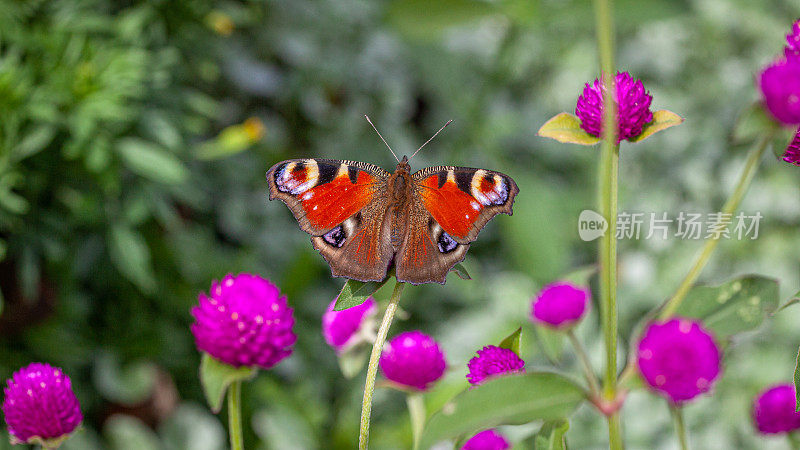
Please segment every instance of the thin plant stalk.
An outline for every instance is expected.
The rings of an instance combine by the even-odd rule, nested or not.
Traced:
[[[374,343],[372,349],[369,361],[362,404],[361,418],[359,440],[359,450],[366,450],[368,447],[370,418],[372,405],[372,400],[377,372],[379,359],[392,321],[398,306],[401,294],[405,284],[397,281],[395,285],[388,305],[385,312]]]
[[[689,450],[688,442],[685,424],[683,416],[683,411],[681,407],[673,404],[672,403],[669,407],[673,420],[677,437],[678,437],[680,449],[683,450]]]
[[[241,381],[235,381],[230,386],[228,390],[227,396],[230,442],[231,446],[231,450],[243,450],[243,440],[241,414]]]
[[[719,242],[721,236],[712,236],[707,238],[701,251],[698,255],[693,265],[673,295],[664,305],[658,316],[658,320],[664,320],[672,316],[680,305],[706,265]],[[749,153],[743,170],[733,192],[722,208],[722,215],[732,215],[739,206],[753,179],[758,169],[764,153],[774,133],[769,131],[762,139]]]
[[[616,303],[617,259],[616,225],[618,201],[619,146],[617,142],[618,122],[614,78],[614,26],[612,12],[612,0],[594,0],[599,59],[603,84],[606,88],[604,98],[603,137],[599,178],[599,207],[601,215],[607,219],[608,227],[599,244],[599,261],[600,309],[606,356],[603,389],[605,401],[614,402],[617,394],[617,307]],[[622,436],[619,412],[615,411],[607,417],[609,433],[609,447],[614,450],[622,449]]]
[[[590,395],[594,398],[600,397],[601,393],[599,383],[590,362],[587,354],[583,346],[576,336],[573,330],[571,329],[566,332],[567,336],[571,342],[585,375],[590,392]]]
[[[412,430],[413,442],[413,449],[416,450],[418,447],[420,438],[423,430],[426,417],[426,413],[424,401],[422,393],[416,392],[414,393],[409,393],[407,397],[407,402]]]

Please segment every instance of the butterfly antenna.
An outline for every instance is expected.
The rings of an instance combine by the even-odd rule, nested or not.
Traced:
[[[410,160],[426,145],[430,142],[445,128],[454,120],[451,119],[446,122],[438,131],[415,151],[409,159]]]
[[[376,132],[380,138],[384,143],[398,162],[399,164],[400,160],[399,159],[386,141],[380,133],[367,115],[364,115],[366,119]]]

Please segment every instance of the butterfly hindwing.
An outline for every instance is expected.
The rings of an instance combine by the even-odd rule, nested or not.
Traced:
[[[329,264],[333,275],[365,281],[379,281],[384,279],[393,254],[388,235],[389,231],[384,219],[386,211],[386,180],[390,175],[379,167],[359,162],[317,159],[295,159],[281,162],[273,166],[267,173],[271,199],[278,198],[289,207],[302,229],[312,235],[312,243]]]
[[[475,240],[479,232],[491,218],[500,213],[512,215],[512,207],[518,188],[515,182],[508,176],[498,172],[482,169],[443,166],[424,169],[413,174],[424,207],[449,236],[460,244],[466,244]]]

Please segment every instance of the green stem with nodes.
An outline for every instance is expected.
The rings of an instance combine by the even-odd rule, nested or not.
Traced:
[[[392,320],[397,309],[401,294],[405,284],[398,281],[395,284],[390,300],[385,312],[374,343],[372,349],[369,361],[362,405],[359,441],[359,450],[366,450],[368,447],[370,419],[372,404],[372,400],[379,360]]]
[[[243,440],[241,416],[241,381],[235,381],[230,386],[228,390],[227,397],[230,442],[231,446],[231,450],[243,450]]]
[[[617,141],[617,110],[614,79],[614,26],[612,14],[612,0],[594,0],[599,59],[604,85],[608,95],[604,95],[603,139],[600,172],[599,206],[601,215],[606,218],[608,225],[607,231],[600,240],[599,257],[600,310],[606,353],[603,392],[606,401],[614,401],[617,394],[617,371],[616,362],[618,325],[616,300],[617,262],[616,222],[617,216],[619,149]],[[622,449],[621,428],[618,411],[607,416],[609,432],[609,448],[614,449]]]
[[[413,449],[417,450],[425,422],[426,414],[424,400],[422,394],[417,392],[408,394],[407,401],[412,429],[413,443]]]
[[[672,415],[676,433],[678,437],[680,448],[682,450],[689,450],[686,430],[683,416],[683,412],[681,407],[670,403],[669,408]]]
[[[672,316],[680,305],[707,263],[720,240],[720,236],[713,236],[707,239],[698,257],[672,297],[665,302],[658,316],[658,320],[664,320]],[[752,181],[758,169],[763,155],[774,133],[769,131],[762,139],[749,153],[746,162],[735,189],[723,207],[722,214],[727,215],[732,215],[740,204]]]
[[[566,334],[573,346],[579,361],[581,365],[589,387],[590,394],[594,399],[601,395],[599,383],[593,370],[589,359],[585,350],[572,329],[569,329]]]

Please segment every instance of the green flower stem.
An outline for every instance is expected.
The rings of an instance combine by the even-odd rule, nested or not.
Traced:
[[[600,397],[601,393],[599,383],[594,372],[589,359],[585,350],[572,329],[570,329],[566,333],[573,346],[586,378],[590,391],[590,395],[594,398]]]
[[[617,142],[618,119],[615,98],[616,87],[614,83],[614,26],[612,12],[612,0],[594,0],[595,17],[599,59],[603,80],[603,84],[611,95],[604,95],[603,137],[599,178],[599,207],[601,215],[606,218],[608,225],[607,231],[599,241],[599,259],[600,311],[606,354],[603,391],[606,401],[614,402],[617,394],[617,317],[616,294],[617,272],[617,255],[616,228],[618,193],[619,146]],[[609,447],[614,450],[622,448],[621,426],[618,412],[607,416],[609,432]]]
[[[686,430],[684,422],[683,413],[682,408],[676,405],[672,404],[669,407],[674,422],[675,430],[679,440],[680,450],[689,450]]]
[[[791,432],[786,434],[788,445],[789,443],[789,448],[793,450],[800,450],[800,433],[798,432]]]
[[[229,387],[227,395],[230,443],[231,445],[231,450],[243,450],[243,439],[241,417],[241,381],[234,381]]]
[[[719,236],[713,236],[707,239],[695,262],[671,298],[664,303],[658,316],[658,320],[664,320],[672,316],[680,305],[707,263],[720,240]],[[733,214],[740,204],[752,181],[758,169],[763,155],[774,133],[769,131],[762,139],[749,153],[745,165],[735,189],[723,207],[722,214]]]
[[[362,404],[361,418],[359,440],[359,450],[365,450],[368,448],[370,417],[371,413],[372,401],[379,359],[392,321],[398,305],[402,291],[405,285],[398,281],[395,285],[389,303],[385,312],[374,343],[372,349],[369,361]]]
[[[423,430],[426,417],[426,411],[423,397],[421,393],[416,392],[414,393],[409,393],[407,397],[407,401],[412,429],[413,443],[413,449],[416,450],[418,447],[420,438]]]

